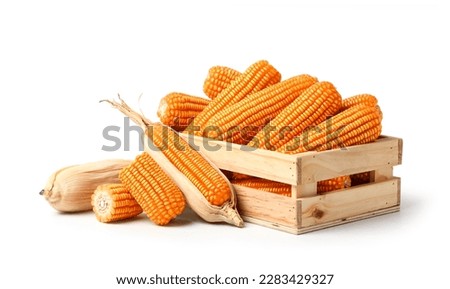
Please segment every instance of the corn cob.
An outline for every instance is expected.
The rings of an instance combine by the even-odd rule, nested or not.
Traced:
[[[308,130],[299,137],[294,139],[285,146],[281,151],[285,153],[292,154],[313,150],[318,151],[322,151],[328,149],[332,149],[344,146],[348,146],[366,143],[376,140],[379,136],[381,132],[381,116],[379,108],[362,105],[351,107],[326,120],[315,127]]]
[[[370,182],[370,171],[366,172],[350,175],[351,181],[351,185],[354,186],[355,186],[368,183]]]
[[[376,97],[370,94],[361,94],[346,98],[342,100],[342,104],[341,111],[342,111],[351,107],[354,106],[358,105],[375,106],[377,105],[378,101]]]
[[[232,180],[232,185],[239,185],[260,190],[274,193],[285,196],[291,196],[291,185],[264,179],[253,177],[249,177],[249,178],[237,180]],[[317,182],[317,193],[321,194],[345,188],[350,187],[351,181],[349,176],[343,176],[335,178],[321,181]]]
[[[122,170],[119,177],[121,181],[126,187],[149,218],[155,223],[159,225],[166,225],[177,216],[182,213],[185,207],[185,200],[182,193],[172,180],[167,176],[161,168],[151,157],[148,153],[145,152],[136,157],[135,161],[127,167]]]
[[[145,130],[144,143],[144,149],[163,169],[173,180],[182,191],[191,208],[205,220],[211,222],[217,222],[224,221],[239,227],[243,227],[243,222],[236,209],[235,196],[232,186],[220,170],[202,156],[199,152],[195,151],[192,147],[173,130],[169,127],[159,124],[153,124],[143,116],[131,109],[119,96],[120,103],[113,100],[107,100],[112,106],[131,118],[134,122],[138,124]]]
[[[198,136],[202,136],[209,120],[220,111],[233,104],[238,102],[248,95],[252,93],[260,90],[275,82],[279,82],[281,75],[277,70],[266,61],[259,61],[250,66],[247,70],[234,80],[213,100],[205,108],[191,123],[185,131],[185,132],[194,134]]]
[[[349,176],[342,176],[335,178],[326,180],[318,182],[317,189],[317,193],[322,194],[336,190],[347,188],[351,186],[351,180]]]
[[[260,190],[274,193],[285,196],[291,196],[291,186],[287,184],[282,183],[268,180],[254,177],[249,177],[249,178],[237,180],[232,180],[232,184],[234,185],[238,185],[247,187]]]
[[[210,100],[194,96],[189,95],[182,93],[170,93],[161,99],[159,105],[158,109],[157,114],[159,118],[162,123],[171,127],[176,131],[180,131],[184,130],[195,117],[206,107]]]
[[[241,73],[231,68],[223,66],[214,66],[209,69],[208,74],[204,82],[203,89],[204,93],[211,99],[213,99],[223,90],[234,80],[241,75]]]
[[[143,210],[123,184],[104,184],[97,187],[97,188],[92,196],[92,206],[98,221],[106,223],[113,222],[132,218],[142,213]]]
[[[335,88],[330,82],[317,82],[308,88],[269,123],[248,143],[248,146],[273,150],[281,150],[284,146],[287,143],[309,126],[316,125],[323,121],[329,116],[333,115],[340,109],[342,100],[340,95]]]
[[[287,106],[291,103],[304,91],[313,84],[317,82],[317,78],[304,74],[283,81],[251,94],[238,103],[231,105],[219,112],[207,122],[207,126],[215,127],[218,129],[210,133],[207,137],[223,140],[234,143],[245,144],[270,120],[274,118]],[[249,133],[252,137],[248,138]]]

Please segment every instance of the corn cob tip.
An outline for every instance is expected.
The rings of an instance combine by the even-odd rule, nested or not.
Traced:
[[[243,228],[244,226],[244,222],[240,216],[234,208],[227,203],[223,208],[224,209],[220,211],[226,216],[226,222],[230,224],[237,226],[235,227]]]
[[[39,195],[44,195],[45,190],[43,188],[39,193]]]

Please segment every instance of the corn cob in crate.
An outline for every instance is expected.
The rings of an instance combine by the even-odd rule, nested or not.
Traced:
[[[274,181],[253,177],[249,177],[245,179],[232,180],[232,185],[238,185],[251,188],[274,193],[284,196],[291,197],[291,191],[292,189],[290,185]],[[349,176],[344,176],[318,182],[317,187],[317,193],[322,194],[333,191],[346,188],[351,186],[351,180]]]
[[[244,99],[248,95],[263,89],[268,86],[280,81],[281,77],[280,73],[271,65],[266,61],[263,60],[255,63],[245,70],[246,71],[233,80],[226,88],[221,91],[191,123],[185,131],[187,133],[192,133],[198,136],[202,136],[208,123],[212,117],[225,108]]]
[[[268,180],[254,177],[249,177],[245,179],[232,180],[232,184],[251,188],[273,193],[284,196],[291,197],[291,186],[287,184],[282,183]]]
[[[169,126],[177,131],[183,131],[196,116],[207,106],[210,101],[202,98],[182,93],[170,93],[161,99],[158,108],[157,115],[162,123]]]
[[[280,149],[283,153],[294,154],[309,151],[320,151],[371,142],[377,139],[381,133],[381,115],[380,111],[377,107],[373,107],[362,105],[358,105],[349,108],[328,119],[312,129],[308,130],[298,138],[293,139]]]
[[[318,194],[322,194],[333,191],[350,187],[351,185],[351,181],[350,176],[343,176],[335,178],[318,182],[317,187],[317,192]]]
[[[345,98],[343,99],[342,104],[341,111],[342,111],[351,107],[354,106],[360,105],[371,106],[375,107],[377,105],[378,101],[376,97],[370,94],[360,94],[351,97]]]
[[[328,117],[335,114],[340,109],[342,100],[340,95],[335,88],[330,82],[317,82],[308,88],[269,123],[248,143],[248,146],[273,150],[281,150],[285,144],[301,133],[310,126],[315,125],[323,121]]]
[[[317,82],[317,79],[308,75],[300,75],[270,86],[264,89],[249,95],[239,102],[226,108],[219,112],[207,122],[206,126],[214,127],[218,129],[205,136],[212,138],[224,140],[231,142],[243,144],[247,143],[250,139],[245,136],[256,134],[260,127],[263,127],[269,120],[274,118],[287,106],[291,103],[304,91],[313,84]]]
[[[214,66],[209,69],[208,74],[204,82],[203,89],[204,92],[210,99],[214,99],[223,90],[234,80],[241,75],[241,73],[231,68],[223,66]]]
[[[104,184],[97,187],[97,188],[92,196],[92,204],[93,210],[98,220],[105,223],[120,221],[135,217],[143,212],[141,207],[126,187],[122,184]]]

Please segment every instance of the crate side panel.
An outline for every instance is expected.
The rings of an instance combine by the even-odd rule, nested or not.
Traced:
[[[371,183],[330,193],[323,195],[301,199],[302,217],[301,223],[302,227],[306,227],[339,220],[344,220],[351,217],[370,212],[399,205],[399,190],[400,182],[398,177],[393,179],[376,183]]]
[[[298,155],[299,171],[299,183],[307,183],[316,182],[340,176],[380,169],[387,166],[394,166],[399,164],[400,141],[396,138],[385,137],[373,143],[354,146],[346,148],[320,152],[315,154],[303,155]]]
[[[299,201],[294,200],[291,198],[242,186],[237,185],[233,185],[237,194],[237,207],[240,214],[244,217],[248,217],[265,221],[266,223],[270,223],[274,226],[284,226],[297,228],[299,223],[297,211],[299,211]]]

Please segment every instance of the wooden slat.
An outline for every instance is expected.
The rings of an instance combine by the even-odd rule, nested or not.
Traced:
[[[300,234],[302,233],[298,227],[296,226],[283,225],[276,223],[255,218],[252,217],[242,216],[243,220],[250,223],[258,225],[277,230],[293,234]]]
[[[299,160],[298,160],[300,172],[298,182],[301,184],[316,182],[340,176],[379,169],[389,166],[394,166],[401,162],[401,139],[390,137],[384,137],[372,143],[348,147],[344,149],[338,149],[320,152],[308,155],[298,154]]]
[[[393,179],[376,183],[371,183],[337,191],[332,193],[301,199],[301,206],[302,210],[301,225],[302,228],[338,220],[344,220],[351,217],[370,212],[391,207],[398,206],[400,202],[399,197],[399,187],[400,183],[398,177]]]
[[[231,171],[250,175],[271,180],[293,185],[296,185],[298,181],[298,175],[297,156],[289,155],[271,151],[251,148],[243,145],[234,144],[227,142],[212,140],[185,134],[179,134],[186,140],[195,145],[195,149],[197,149],[205,155],[220,168]]]
[[[295,199],[302,197],[308,197],[317,195],[317,183],[306,183],[308,184],[299,185],[295,186],[294,184],[292,187],[291,192],[291,196],[294,200]]]
[[[360,214],[356,216],[350,217],[345,219],[341,219],[303,228],[295,228],[290,226],[286,226],[250,217],[243,216],[244,221],[266,227],[285,232],[293,234],[302,234],[327,228],[349,223],[366,219],[370,218],[400,211],[400,206],[396,206],[369,212]]]
[[[271,223],[274,225],[280,225],[297,228],[298,226],[298,219],[300,210],[299,205],[300,201],[287,197],[242,186],[237,185],[233,185],[237,194],[237,206],[239,213],[243,216],[261,220]]]
[[[340,219],[324,223],[319,224],[312,226],[301,228],[296,231],[291,228],[280,227],[279,229],[287,232],[297,234],[301,234],[305,233],[319,230],[344,224],[357,221],[366,219],[391,213],[394,213],[400,211],[400,205],[391,207],[385,208],[361,214],[343,219]]]

